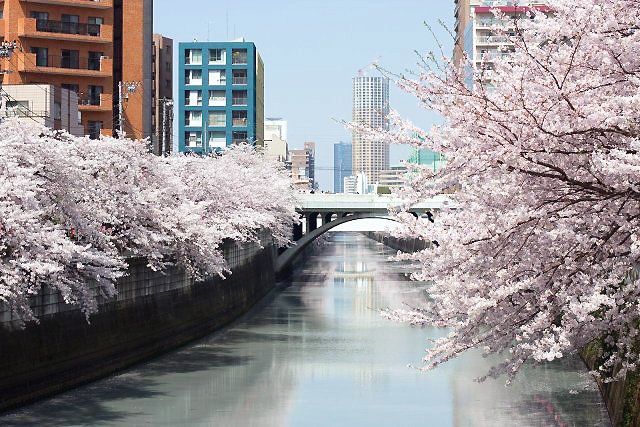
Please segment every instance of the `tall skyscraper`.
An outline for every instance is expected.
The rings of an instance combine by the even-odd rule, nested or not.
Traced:
[[[388,129],[389,97],[389,79],[385,77],[375,77],[362,76],[353,78],[353,96],[352,119],[354,123],[374,128]],[[379,177],[379,172],[389,168],[389,144],[379,141],[371,140],[362,136],[359,131],[354,131],[352,139],[353,173],[357,174],[361,172],[365,174],[369,182],[375,183]]]
[[[264,141],[264,68],[262,60],[254,43],[242,40],[227,42],[192,42],[179,44],[179,142],[179,151],[205,153],[243,142],[262,146]]]
[[[341,142],[334,144],[334,159],[333,163],[334,179],[334,193],[344,193],[344,178],[352,175],[352,144]]]
[[[0,3],[3,9],[0,18],[0,37],[7,41],[18,40],[19,46],[9,58],[0,59],[0,68],[11,72],[0,75],[0,85],[51,85],[77,92],[84,133],[96,138],[101,134],[111,134],[118,126],[117,114],[119,81],[130,82],[124,88],[124,129],[130,137],[143,138],[152,136],[151,121],[152,102],[151,97],[153,0],[80,0],[46,1],[5,0]]]

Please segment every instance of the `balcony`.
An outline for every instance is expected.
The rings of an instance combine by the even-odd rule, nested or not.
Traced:
[[[481,36],[477,37],[477,44],[497,45],[500,44],[509,44],[511,43],[509,37],[505,36],[492,35],[490,36]]]
[[[247,118],[234,118],[232,119],[233,127],[246,127],[247,125]]]
[[[70,75],[82,77],[111,77],[113,70],[113,60],[104,56],[99,59],[93,58],[77,58],[73,59],[68,57],[49,55],[45,57],[37,58],[36,53],[23,53],[23,60],[17,61],[18,67],[18,71],[43,74]]]
[[[97,9],[108,9],[113,7],[113,0],[19,0],[22,2],[45,4],[62,6],[77,7]]]
[[[234,76],[233,79],[233,85],[247,85],[247,82],[248,80],[246,76],[244,77],[238,77]]]
[[[110,25],[86,24],[47,20],[39,20],[32,18],[21,18],[18,24],[18,33],[20,37],[34,38],[96,43],[111,43],[113,38],[113,27]]]
[[[107,94],[103,93],[98,96],[87,96],[78,98],[79,107],[79,111],[83,112],[100,112],[111,111],[113,107],[113,98],[112,94]]]

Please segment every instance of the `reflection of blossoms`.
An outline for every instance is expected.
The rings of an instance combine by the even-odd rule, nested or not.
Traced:
[[[388,316],[450,328],[451,332],[432,347],[425,358],[427,370],[473,347],[504,355],[505,360],[487,374],[514,376],[526,360],[549,361],[577,351],[593,340],[604,338],[601,373],[607,377],[616,365],[621,367],[620,376],[636,368],[638,357],[636,346],[640,313],[638,278],[629,272],[640,260],[638,233],[640,229],[640,59],[639,4],[632,0],[592,0],[581,2],[555,0],[553,17],[537,13],[534,18],[515,22],[514,51],[508,58],[496,60],[491,75],[477,74],[471,87],[465,83],[465,70],[452,67],[424,71],[416,80],[400,79],[399,85],[446,119],[446,124],[424,133],[392,114],[393,129],[376,137],[409,143],[444,154],[448,165],[436,173],[424,172],[421,179],[411,179],[404,194],[409,201],[422,200],[455,188],[450,197],[460,209],[439,212],[435,226],[406,214],[399,215],[411,236],[438,242],[439,246],[406,257],[423,262],[418,279],[435,281],[429,291],[434,301],[428,311],[399,312]]]
[[[35,320],[28,304],[28,297],[37,293],[44,284],[59,290],[67,303],[77,305],[88,315],[97,309],[94,292],[88,281],[97,282],[101,293],[109,296],[115,293],[114,281],[125,273],[127,256],[145,257],[152,268],[161,269],[170,264],[176,264],[198,278],[221,274],[226,270],[220,246],[224,239],[256,240],[259,229],[269,229],[278,244],[287,244],[295,215],[293,198],[288,179],[279,166],[246,147],[239,147],[220,157],[210,158],[183,156],[160,158],[147,153],[143,143],[107,138],[97,141],[52,133],[47,129],[7,119],[0,127],[0,301],[5,302],[24,320]]]

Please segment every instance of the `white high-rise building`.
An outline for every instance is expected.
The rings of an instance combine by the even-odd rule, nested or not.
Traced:
[[[359,124],[373,128],[379,128],[388,129],[389,99],[389,79],[385,77],[377,77],[362,76],[353,78],[353,97],[352,118],[353,122]],[[369,182],[375,183],[379,178],[379,172],[389,168],[389,144],[365,138],[357,131],[353,131],[352,146],[353,154],[352,158],[353,164],[352,170],[354,175],[361,173],[365,174]]]

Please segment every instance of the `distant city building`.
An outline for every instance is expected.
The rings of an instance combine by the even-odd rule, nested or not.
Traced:
[[[264,65],[254,43],[242,40],[227,42],[192,42],[179,44],[179,151],[203,153],[223,149],[232,144],[247,143],[260,146],[264,145]]]
[[[443,155],[434,151],[426,149],[421,149],[413,148],[410,153],[409,157],[407,161],[409,163],[421,165],[430,167],[434,173],[446,165],[446,161]]]
[[[384,77],[374,77],[363,76],[353,78],[353,94],[352,119],[354,123],[377,129],[388,129],[389,97],[389,79]],[[352,146],[352,169],[354,174],[363,172],[371,182],[376,182],[379,177],[379,172],[389,168],[389,146],[386,142],[370,140],[357,131],[353,131]]]
[[[14,0],[1,1],[0,38],[6,41],[19,40],[20,48],[15,50],[10,57],[0,59],[0,69],[11,71],[0,75],[0,86],[13,85],[49,84],[76,92],[85,134],[97,139],[101,134],[111,135],[119,126],[118,114],[119,88],[121,82],[130,82],[123,89],[123,126],[128,136],[139,139],[152,136],[152,52],[153,0],[40,0],[36,1]]]
[[[344,193],[344,178],[352,175],[352,144],[341,142],[334,144],[334,157],[333,161],[334,183],[334,193]]]
[[[315,176],[315,148],[316,150],[315,142],[304,142],[304,148],[309,154],[309,170],[308,175],[311,180],[313,189],[318,189],[318,183]]]
[[[380,172],[378,183],[377,183],[379,187],[385,187],[391,189],[391,190],[400,188],[404,186],[404,177],[407,172],[407,167],[401,165],[399,166],[393,166],[386,170]]]
[[[172,150],[173,134],[173,40],[158,34],[153,34],[153,53],[152,60],[154,72],[153,75],[153,90],[152,95],[154,106],[152,120],[152,124],[154,131],[154,135],[152,139],[152,150],[154,154],[159,155],[169,154]]]
[[[314,183],[311,170],[314,163],[313,157],[314,153],[305,147],[304,149],[297,149],[289,150],[289,159],[291,166],[291,173],[292,185],[299,190],[308,191],[314,189]]]
[[[286,162],[288,158],[288,143],[286,138],[287,134],[287,122],[280,118],[265,118],[264,133],[264,153],[267,158],[274,159],[282,162]]]
[[[281,140],[288,141],[288,125],[287,121],[281,118],[265,118],[264,123],[264,136],[265,140],[270,139],[273,135],[277,135]]]
[[[356,175],[348,176],[343,178],[344,193],[349,194],[369,194],[371,186],[368,183],[367,176],[363,173],[359,173]]]
[[[45,84],[30,84],[28,85],[2,85],[4,96],[0,97],[0,118],[17,117],[32,122],[36,122],[53,130],[64,130],[75,136],[82,136],[86,133],[80,119],[80,114],[78,108],[78,98],[76,92]]]

